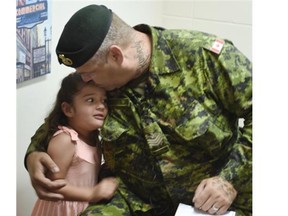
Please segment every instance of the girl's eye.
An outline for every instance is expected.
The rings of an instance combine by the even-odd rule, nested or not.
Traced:
[[[94,99],[92,98],[88,99],[87,101],[91,103],[94,102]]]

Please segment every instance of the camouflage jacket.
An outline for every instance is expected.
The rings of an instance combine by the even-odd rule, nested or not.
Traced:
[[[217,175],[221,176],[232,183],[238,192],[237,198],[232,205],[231,209],[237,211],[237,215],[251,215],[252,209],[252,64],[230,41],[218,38],[216,36],[194,31],[182,30],[166,30],[145,25],[139,25],[134,28],[152,35],[153,49],[149,71],[136,80],[121,88],[108,94],[109,113],[101,132],[103,152],[106,164],[124,183],[120,191],[134,212],[138,210],[146,211],[152,207],[161,211],[166,211],[165,215],[172,215],[179,202],[190,204],[197,186],[203,179]],[[45,129],[45,125],[40,127],[33,137],[27,153],[37,150],[46,150],[39,144],[42,139]],[[240,118],[244,118],[244,127],[239,127],[238,122]]]
[[[239,193],[231,209],[239,209],[251,211],[252,199],[252,74],[252,63],[229,42],[205,33],[183,30],[166,30],[140,25],[134,28],[152,34],[153,48],[149,71],[141,77],[118,90],[110,93],[108,98],[109,114],[101,131],[101,135],[103,139],[104,156],[107,164],[137,196],[155,206],[168,206],[170,202],[174,208],[180,202],[191,204],[195,189],[201,180],[212,176],[219,175],[232,183]],[[243,128],[238,127],[238,118],[243,118],[245,124]]]

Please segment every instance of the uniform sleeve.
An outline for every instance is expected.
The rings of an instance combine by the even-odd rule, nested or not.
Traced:
[[[26,162],[27,156],[31,153],[35,151],[47,151],[47,145],[48,141],[47,136],[48,132],[46,124],[46,122],[39,127],[35,133],[31,138],[31,141],[27,149],[24,160],[24,164],[26,169],[27,169],[27,165]]]
[[[232,43],[226,42],[220,54],[216,54],[210,51],[207,51],[207,56],[206,63],[209,70],[209,79],[215,96],[225,111],[234,118],[243,119],[244,121],[244,126],[238,128],[238,137],[236,142],[232,147],[227,163],[220,172],[220,176],[231,182],[238,191],[251,191],[252,173],[252,64],[249,59],[244,56]]]

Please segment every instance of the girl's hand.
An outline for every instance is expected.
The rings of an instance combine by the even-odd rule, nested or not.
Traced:
[[[114,195],[114,194],[118,187],[118,181],[113,177],[107,177],[109,178],[105,178],[102,180],[94,187],[93,191],[92,200],[90,201],[97,202],[98,202],[102,200],[110,200]]]

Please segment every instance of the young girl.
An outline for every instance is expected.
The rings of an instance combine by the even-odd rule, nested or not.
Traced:
[[[101,153],[98,136],[98,129],[102,126],[107,113],[106,98],[106,94],[104,90],[95,86],[93,81],[85,83],[78,73],[72,73],[64,78],[57,96],[54,108],[46,119],[46,125],[49,129],[47,136],[53,135],[47,147],[47,152],[61,169],[57,174],[47,173],[48,177],[53,180],[58,179],[66,179],[67,185],[57,191],[64,195],[65,200],[55,201],[49,201],[38,199],[33,209],[32,216],[76,216],[88,206],[88,202],[96,202],[112,198],[114,193],[117,188],[117,181],[113,178],[105,178],[96,185],[101,163]]]

